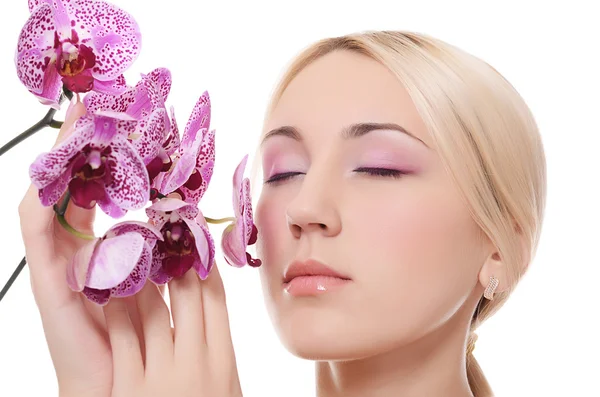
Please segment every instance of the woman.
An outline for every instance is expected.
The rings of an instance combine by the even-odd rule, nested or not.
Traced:
[[[295,355],[316,361],[317,396],[489,396],[494,395],[472,353],[476,328],[502,306],[528,267],[537,247],[544,210],[546,186],[544,153],[534,119],[514,88],[488,65],[454,47],[427,36],[404,32],[371,32],[323,40],[309,47],[292,63],[272,97],[259,149],[264,181],[255,212],[259,231],[258,256],[262,259],[261,276],[269,312],[284,345]],[[216,267],[205,282],[191,272],[169,284],[174,329],[160,290],[150,283],[133,299],[113,299],[102,311],[70,291],[64,282],[65,263],[81,243],[52,226],[52,211],[40,206],[34,189],[30,189],[21,205],[22,228],[36,296],[62,396],[224,396],[241,395],[230,334],[223,286]],[[66,217],[77,228],[90,231],[94,214],[72,207]],[[84,110],[76,104],[62,133]]]

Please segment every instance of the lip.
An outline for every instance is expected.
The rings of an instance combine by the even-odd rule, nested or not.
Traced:
[[[305,261],[295,261],[286,269],[283,279],[283,284],[285,291],[294,296],[306,296],[322,294],[338,288],[350,282],[351,278],[328,267],[322,263],[312,259]]]

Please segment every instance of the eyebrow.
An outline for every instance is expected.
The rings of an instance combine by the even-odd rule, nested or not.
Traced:
[[[342,131],[342,136],[346,139],[353,139],[361,137],[371,132],[378,130],[394,130],[402,133],[418,141],[429,148],[427,144],[415,135],[403,127],[395,123],[356,123],[344,128]],[[298,129],[292,126],[282,126],[271,130],[266,134],[262,141],[261,145],[270,138],[276,136],[284,136],[298,141],[302,141],[302,137]]]

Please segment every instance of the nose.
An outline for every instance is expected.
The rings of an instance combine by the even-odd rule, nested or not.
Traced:
[[[301,188],[298,193],[290,203],[287,209],[287,222],[290,230],[294,237],[299,238],[304,234],[311,233],[317,233],[327,237],[333,237],[340,233],[342,228],[342,224],[336,197],[336,190],[333,184],[315,175],[311,175],[307,174],[303,179]]]

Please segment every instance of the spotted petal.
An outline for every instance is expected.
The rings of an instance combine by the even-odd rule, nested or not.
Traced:
[[[197,138],[197,134],[200,132],[204,133],[204,131],[209,129],[211,114],[211,106],[210,99],[208,92],[204,92],[196,103],[184,130],[183,136],[181,142],[182,149],[185,151],[189,148],[194,147],[194,143]]]
[[[120,95],[110,95],[105,93],[95,92],[91,92],[84,97],[83,102],[89,113],[95,113],[99,111],[104,111],[108,110],[119,113],[124,113],[135,102],[137,93],[136,88],[130,87],[125,92]]]
[[[119,8],[103,1],[93,0],[82,0],[78,1],[54,0],[59,3],[63,2],[71,24],[76,28],[82,43],[91,47],[96,56],[96,63],[92,70],[93,77],[102,80],[112,80],[118,78],[134,61],[139,55],[141,48],[141,36],[138,24],[131,15]]]
[[[160,230],[151,224],[145,222],[133,221],[126,221],[117,224],[110,228],[105,235],[110,238],[111,237],[117,236],[129,233],[137,233],[143,236],[147,242],[159,240],[163,240]]]
[[[129,276],[139,260],[144,248],[144,237],[137,233],[128,233],[126,234],[103,240],[98,246],[91,262],[86,286],[95,289],[109,289],[115,287]]]
[[[126,297],[134,295],[142,289],[146,282],[152,263],[152,248],[146,243],[144,243],[143,250],[141,255],[137,263],[127,278],[115,287],[111,288],[111,296],[116,297]]]
[[[172,79],[171,72],[166,68],[157,68],[144,77],[151,81],[155,88],[154,89],[160,96],[163,102],[166,102],[170,92],[172,84]]]
[[[121,218],[126,215],[127,211],[121,208],[112,201],[109,197],[105,196],[105,198],[97,201],[98,206],[100,207],[102,211],[112,218],[117,219]]]
[[[55,66],[54,35],[55,28],[53,10],[49,5],[43,4],[36,8],[20,32],[15,58],[15,63],[18,77],[28,90],[46,103],[58,105],[62,83]]]
[[[41,204],[45,206],[51,206],[57,203],[63,195],[68,189],[68,185],[72,178],[72,164],[67,167],[65,172],[60,175],[57,179],[48,185],[44,187],[39,190],[39,196]]]
[[[202,265],[195,270],[200,274],[207,276],[212,264],[212,260],[214,260],[214,243],[209,231],[205,226],[199,225],[195,219],[184,216],[182,218],[189,228],[193,235],[201,264]]]
[[[169,156],[173,155],[180,147],[180,140],[179,131],[175,116],[174,107],[171,107],[170,110],[171,115],[170,126],[171,126],[169,136],[166,141],[164,148],[166,152]]]
[[[161,253],[156,246],[153,250],[152,264],[149,276],[149,279],[154,283],[158,285],[163,285],[169,282],[173,278],[165,272],[162,266],[163,261],[165,258],[165,253]]]
[[[134,135],[139,138],[133,140],[133,145],[142,159],[145,165],[147,165],[158,156],[159,152],[166,137],[166,133],[165,118],[167,115],[165,108],[156,108],[147,119],[139,120],[137,123]]]
[[[188,189],[185,185],[180,187],[181,191],[185,196],[185,201],[191,204],[197,204],[203,196],[207,189],[213,174],[215,159],[215,131],[211,130],[203,135],[202,143],[197,157],[195,171],[200,173],[202,180],[200,187],[194,190]]]
[[[107,165],[109,166],[112,179],[111,183],[106,186],[106,192],[111,201],[118,206],[126,210],[135,210],[140,209],[148,202],[150,193],[150,182],[148,174],[144,164],[142,160],[127,139],[117,134],[111,144],[112,151],[107,157]]]
[[[95,79],[93,89],[97,92],[113,96],[120,95],[124,93],[128,88],[124,76],[120,74],[116,79],[103,81]]]
[[[30,167],[29,174],[33,184],[40,189],[45,187],[56,181],[59,177],[65,173],[69,165],[69,161],[86,145],[90,143],[95,133],[94,120],[90,117],[84,116],[76,122],[75,129],[69,137],[50,152],[39,155]]]

